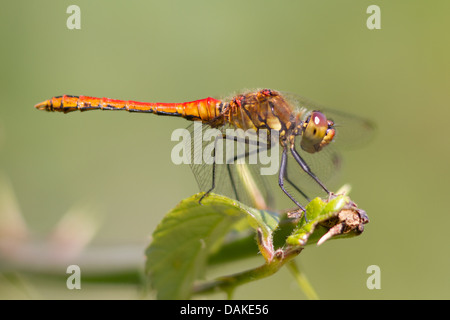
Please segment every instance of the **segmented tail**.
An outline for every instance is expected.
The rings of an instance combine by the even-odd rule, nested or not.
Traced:
[[[41,110],[62,112],[66,113],[78,110],[83,111],[94,110],[98,109],[103,110],[123,110],[131,112],[136,112],[153,113],[159,115],[178,116],[183,117],[189,120],[201,120],[206,123],[219,116],[223,105],[222,101],[211,98],[208,98],[194,101],[181,103],[146,103],[134,101],[119,100],[104,98],[81,96],[64,95],[55,97],[35,105],[35,108]]]

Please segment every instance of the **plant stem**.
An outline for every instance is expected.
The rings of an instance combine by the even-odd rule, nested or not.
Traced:
[[[302,251],[303,247],[299,247],[278,252],[270,262],[253,269],[218,278],[218,279],[198,284],[193,287],[192,294],[203,294],[216,292],[220,290],[226,292],[228,297],[230,297],[235,288],[246,283],[258,280],[270,276],[275,273],[286,263],[290,261],[298,255]]]
[[[297,282],[299,286],[305,294],[309,300],[318,300],[319,298],[317,294],[312,286],[306,277],[303,272],[301,272],[294,260],[291,260],[287,265],[288,269],[290,270]]]

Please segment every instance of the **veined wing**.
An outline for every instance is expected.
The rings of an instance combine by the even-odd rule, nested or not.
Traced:
[[[365,145],[373,138],[375,130],[374,122],[359,116],[322,106],[308,99],[296,94],[282,92],[283,96],[296,108],[304,108],[308,110],[304,115],[305,119],[311,111],[318,110],[325,114],[326,117],[335,123],[336,135],[332,143],[325,147],[320,151],[313,154],[303,151],[299,145],[299,141],[296,141],[296,148],[300,155],[308,165],[313,173],[331,190],[338,187],[340,169],[342,164],[341,157],[338,150],[361,147]],[[326,195],[321,187],[295,163],[295,159],[288,157],[288,175],[289,179],[299,186],[309,197],[314,197],[318,195]],[[299,194],[296,189],[292,187],[288,189],[293,194]],[[299,136],[295,139],[300,140],[302,136]]]
[[[274,209],[272,186],[262,174],[269,164],[260,162],[262,152],[266,152],[269,158],[272,151],[265,148],[266,140],[260,143],[257,134],[253,135],[249,132],[237,131],[229,125],[214,129],[206,125],[195,122],[188,127],[193,142],[188,146],[192,160],[190,165],[201,191],[208,192],[214,184],[214,189],[210,192],[221,194],[237,200],[247,205],[261,209]],[[275,167],[274,174],[276,175],[279,167]],[[278,152],[275,154],[278,160]],[[273,165],[278,166],[278,162]]]
[[[281,149],[278,143],[269,150],[252,148],[251,142],[258,141],[257,137],[250,137],[250,141],[245,145],[245,149],[238,150],[238,146],[242,147],[242,140],[236,141],[233,135],[229,134],[214,146],[214,137],[227,133],[228,125],[215,131],[204,125],[196,132],[195,123],[188,128],[192,137],[199,136],[206,140],[196,146],[192,142],[186,149],[191,150],[191,167],[201,191],[206,192],[212,188],[214,178],[215,186],[212,192],[224,195],[237,200],[250,206],[262,209],[283,209],[287,207],[292,207],[292,203],[283,193],[278,184],[278,178],[281,154]],[[324,192],[312,178],[304,172],[289,153],[287,170],[289,181],[285,182],[285,187],[300,203],[307,204],[305,199],[311,199],[319,195],[324,196]],[[299,150],[300,154],[305,160],[316,175],[324,182],[333,182],[340,165],[340,159],[337,153],[331,148],[326,148],[319,153],[311,154]],[[226,143],[234,149],[234,156],[226,152],[216,158],[215,164],[208,158],[214,148],[220,149],[226,147]],[[266,161],[261,162],[261,155],[265,152]],[[277,198],[281,200],[279,207],[274,205]],[[252,158],[255,154],[254,150],[258,151],[258,158]]]
[[[319,152],[312,154],[304,151],[299,147],[295,148],[311,170],[330,191],[334,191],[339,182],[339,175],[342,163],[340,154],[331,146],[327,146]],[[319,184],[304,171],[289,152],[287,162],[287,179],[285,179],[285,188],[299,201],[306,196],[306,200],[311,200],[318,196],[325,197],[326,193]],[[301,137],[297,137],[299,140]]]
[[[297,94],[282,92],[284,97],[297,108],[305,108],[310,111],[318,110],[325,114],[326,117],[335,123],[336,135],[334,140],[332,143],[335,147],[339,149],[356,148],[364,146],[374,137],[375,130],[375,126],[374,122],[363,117],[331,108],[325,107]],[[309,114],[306,112],[305,117]]]

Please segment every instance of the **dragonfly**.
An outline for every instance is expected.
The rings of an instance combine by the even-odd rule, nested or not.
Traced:
[[[343,139],[349,138],[353,139],[370,136],[374,128],[372,121],[357,116],[322,107],[307,99],[297,95],[270,89],[255,89],[241,92],[223,99],[207,98],[193,101],[177,103],[168,103],[142,102],[85,96],[64,95],[54,97],[34,106],[40,110],[68,113],[73,111],[104,110],[116,110],[179,117],[202,124],[204,128],[219,129],[214,141],[214,147],[218,146],[218,140],[244,144],[248,147],[255,146],[250,152],[248,148],[234,155],[232,161],[225,161],[225,166],[219,165],[215,147],[212,153],[212,161],[207,164],[192,164],[191,166],[200,188],[204,193],[199,202],[212,192],[224,190],[223,193],[243,203],[262,209],[271,208],[273,201],[273,192],[269,185],[257,171],[258,165],[234,165],[237,159],[248,158],[253,154],[273,149],[275,145],[279,146],[279,165],[276,176],[279,188],[295,205],[299,213],[305,212],[305,207],[299,202],[297,194],[310,201],[310,197],[306,193],[298,184],[304,182],[294,178],[299,171],[304,174],[303,181],[307,178],[328,196],[332,193],[311,168],[310,164],[320,163],[332,174],[338,169],[339,161],[337,154],[322,152],[342,134]],[[241,136],[229,133],[228,129],[239,129],[255,132],[253,136]],[[264,130],[269,133],[260,138],[259,133]],[[323,157],[318,157],[319,153],[328,155]],[[288,162],[297,164],[288,166]],[[190,132],[194,131],[191,125]],[[205,147],[203,142],[201,150]]]

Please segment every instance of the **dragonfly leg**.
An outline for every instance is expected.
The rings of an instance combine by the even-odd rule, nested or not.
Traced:
[[[199,200],[198,202],[201,206],[202,204],[202,200],[207,196],[214,190],[215,186],[215,162],[211,165],[213,166],[212,171],[212,185],[210,189],[205,192]]]
[[[232,139],[236,141],[237,141],[237,137],[230,137],[224,134],[220,135],[215,136],[213,154],[212,156],[213,158],[212,169],[212,183],[210,189],[207,190],[202,196],[199,200],[199,204],[201,204],[202,200],[207,196],[215,189],[216,171],[216,153],[217,143],[219,139]],[[240,201],[239,200],[239,197],[236,188],[231,172],[230,165],[231,164],[227,163],[227,168],[228,172],[232,185],[233,190],[236,196],[236,200]]]
[[[235,155],[232,160],[231,163],[235,164],[238,159],[242,158],[246,158],[252,154],[260,152],[260,148],[266,148],[267,150],[267,146],[271,147],[268,143],[267,145],[263,145],[258,147],[258,149],[250,151],[247,151],[243,154],[239,155]],[[236,200],[241,201],[239,195],[237,191],[236,185],[231,171],[230,165],[230,161],[227,161],[227,167],[228,173],[231,183],[236,199]],[[243,142],[247,144],[249,144],[258,145],[258,141],[255,141],[246,139],[243,141],[239,141],[240,139],[239,138],[235,136],[231,137],[229,136],[223,135],[223,138],[226,139],[233,140],[237,142]]]
[[[280,167],[279,172],[279,185],[282,190],[303,212],[305,212],[305,208],[285,189],[284,184],[284,180],[286,175],[287,163],[287,149],[286,146],[283,150],[282,154]]]
[[[223,139],[223,137],[221,136],[216,136],[215,140],[214,141],[213,158],[212,169],[212,184],[209,190],[206,191],[199,200],[199,204],[201,205],[202,200],[212,192],[215,188],[215,182],[216,164],[216,152],[217,142],[219,139]]]
[[[284,179],[298,192],[309,202],[311,201],[310,197],[303,192],[300,188],[291,181],[288,177],[287,170]]]
[[[238,192],[237,191],[236,185],[231,171],[230,164],[226,164],[229,177],[233,190],[234,193],[237,201],[240,201]]]
[[[243,142],[247,144],[254,144],[258,144],[259,147],[257,150],[253,150],[250,152],[248,151],[244,154],[240,155],[236,155],[233,159],[233,163],[238,159],[244,157],[246,158],[252,154],[261,150],[266,150],[271,149],[273,145],[271,143],[267,143],[263,144],[260,140],[259,145],[258,141],[254,141],[246,139],[245,141],[239,141],[239,137],[226,137],[225,135],[225,138],[230,139],[234,139],[234,141]],[[294,182],[289,179],[287,172],[287,160],[286,163],[286,167],[284,175],[284,179],[298,192],[309,202],[310,201],[310,197],[303,192]],[[233,179],[231,175],[231,172],[229,171],[230,178],[232,182],[233,186],[237,199],[238,200],[239,200],[234,183]],[[299,207],[302,208],[302,206]]]
[[[256,153],[260,151],[260,149],[265,149],[273,147],[271,143],[261,145],[258,141],[248,139],[248,138],[243,139],[239,137],[235,136],[227,136],[226,134],[222,134],[215,137],[215,143],[213,153],[212,176],[212,184],[210,188],[203,195],[199,200],[199,204],[201,204],[201,201],[210,193],[215,189],[216,171],[216,153],[217,141],[220,139],[225,139],[232,140],[236,142],[244,143],[247,145],[258,145],[258,149],[250,151],[247,151],[243,154],[234,156],[231,162],[234,164],[239,159],[243,157],[246,158],[252,154]],[[236,200],[240,201],[235,182],[233,177],[230,166],[230,162],[228,159],[226,163],[228,173]]]
[[[315,175],[311,170],[304,160],[301,157],[295,149],[294,147],[291,147],[291,152],[294,158],[304,171],[320,185],[324,191],[328,194],[330,194],[330,192],[325,186]]]

